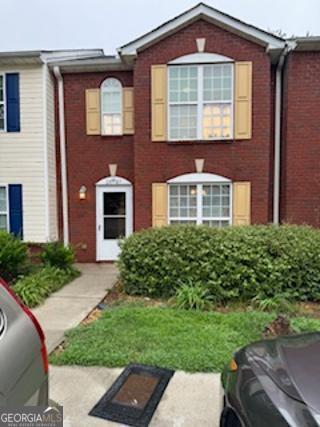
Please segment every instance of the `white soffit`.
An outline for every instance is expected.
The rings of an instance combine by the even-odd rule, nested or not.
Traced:
[[[229,183],[232,181],[231,180],[225,177],[218,175],[210,173],[189,173],[187,174],[181,175],[171,179],[166,182],[170,184],[191,183],[193,184],[202,183]]]
[[[193,54],[185,55],[177,58],[169,62],[169,65],[180,64],[190,64],[194,63],[198,64],[205,63],[217,63],[234,62],[234,59],[233,59],[229,57],[213,53],[195,53]]]
[[[183,27],[189,23],[201,18],[209,21],[216,25],[268,48],[268,50],[277,49],[282,49],[285,45],[285,40],[272,34],[232,17],[202,3],[158,27],[137,39],[125,45],[118,49],[121,56],[126,56],[136,55],[138,51],[143,49]]]

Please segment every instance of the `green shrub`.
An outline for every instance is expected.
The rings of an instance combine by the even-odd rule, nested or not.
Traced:
[[[201,283],[197,283],[193,284],[190,280],[186,284],[182,284],[178,289],[173,299],[174,306],[180,309],[185,309],[204,310],[212,305],[212,298],[209,294],[209,291],[203,287]]]
[[[0,276],[7,281],[10,282],[17,278],[21,274],[25,271],[27,264],[27,247],[22,241],[17,239],[13,235],[3,231],[0,231]]]
[[[17,281],[17,282],[13,288],[14,291],[24,304],[31,308],[32,308],[42,303],[49,295],[58,290],[79,274],[75,269],[61,269],[54,267],[47,266],[35,273],[26,276]]]
[[[121,243],[122,250],[118,264],[126,293],[156,297],[169,297],[175,295],[180,283],[185,283],[189,280],[194,284],[199,283],[208,290],[214,301],[221,302],[236,300],[248,301],[258,295],[262,298],[270,298],[277,294],[285,294],[293,300],[320,300],[320,231],[307,226],[261,226],[233,227],[221,229],[202,226],[171,226],[163,228],[143,230],[130,236]]]
[[[71,267],[74,262],[75,258],[75,254],[73,248],[70,246],[65,247],[62,242],[53,242],[45,245],[44,249],[41,255],[41,259],[44,264],[50,266],[57,267],[61,269],[66,269]]]

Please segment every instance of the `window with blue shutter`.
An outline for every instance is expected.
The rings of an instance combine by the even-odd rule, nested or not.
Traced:
[[[14,234],[14,235],[18,237],[23,238],[23,215],[22,192],[22,185],[18,184],[9,185],[9,216],[10,232]]]
[[[7,128],[7,132],[20,132],[20,111],[19,78],[19,73],[7,73],[6,76],[6,108]]]

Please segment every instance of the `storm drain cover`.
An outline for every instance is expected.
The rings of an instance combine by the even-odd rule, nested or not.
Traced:
[[[126,367],[126,368],[100,400],[89,413],[89,415],[124,424],[136,427],[147,427],[168,384],[175,371],[166,369],[136,364],[132,364]]]

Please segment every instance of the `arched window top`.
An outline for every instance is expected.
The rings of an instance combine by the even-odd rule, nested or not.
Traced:
[[[169,62],[169,65],[188,64],[192,64],[215,63],[223,63],[234,62],[234,59],[226,56],[214,53],[200,52],[202,53],[196,53],[190,54],[175,58],[175,59]]]
[[[223,176],[218,175],[210,173],[187,173],[189,174],[184,174],[173,178],[167,181],[170,184],[191,183],[195,184],[202,183],[230,183],[231,181],[230,179]]]
[[[122,135],[122,85],[120,81],[115,78],[108,78],[102,82],[101,89],[101,121],[102,133],[105,135]]]
[[[106,90],[121,90],[122,86],[120,81],[118,79],[114,78],[107,78],[107,79],[103,81],[101,87]]]

